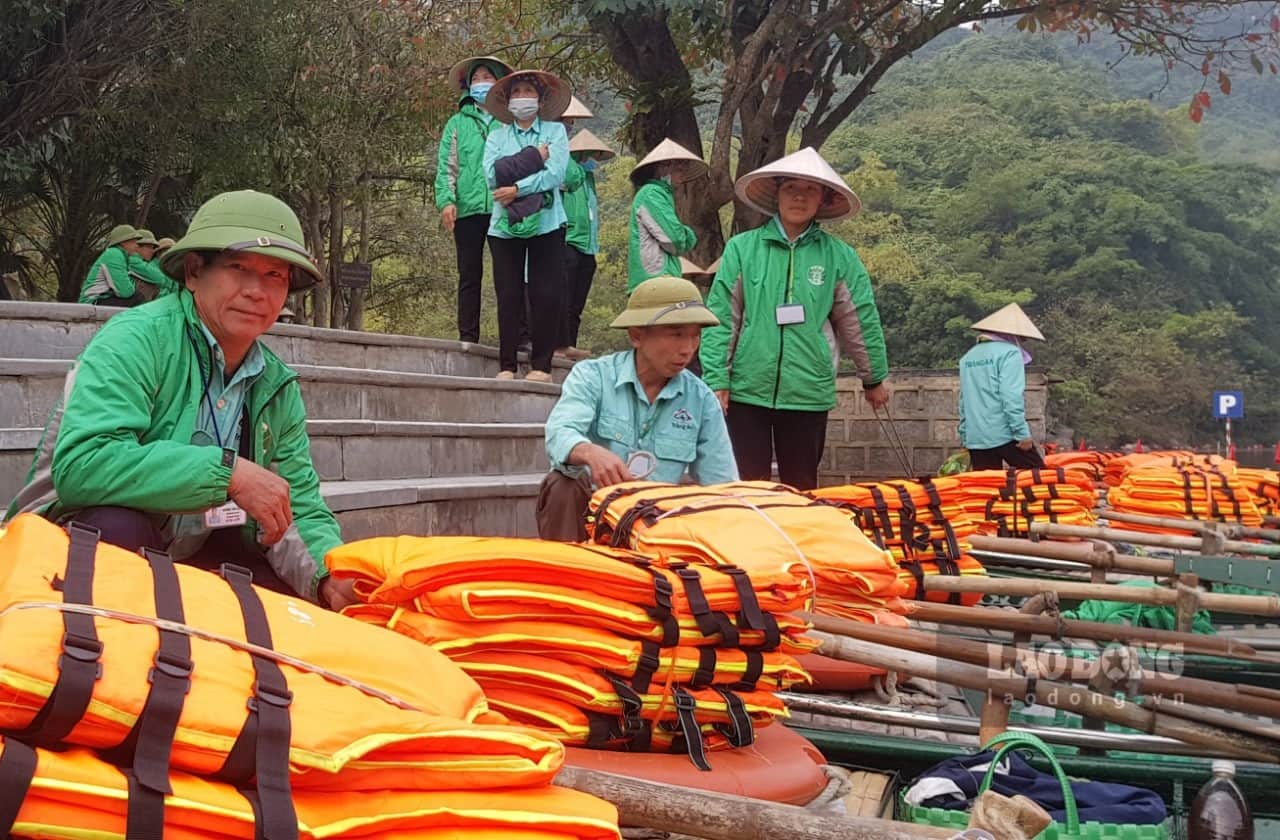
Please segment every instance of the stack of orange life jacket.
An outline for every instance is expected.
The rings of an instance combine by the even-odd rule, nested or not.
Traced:
[[[1260,513],[1265,516],[1272,516],[1280,514],[1280,472],[1273,470],[1240,467],[1237,471],[1237,475],[1252,495]]]
[[[1116,511],[1151,516],[1239,523],[1246,526],[1257,527],[1262,524],[1262,517],[1251,490],[1241,478],[1234,462],[1200,457],[1193,460],[1179,457],[1130,469],[1119,485],[1108,492],[1108,507]],[[1114,522],[1113,527],[1137,531],[1182,534],[1182,531],[1126,522]]]
[[[448,656],[483,687],[491,705],[512,719],[552,734],[569,745],[644,751],[686,751],[697,766],[709,769],[708,750],[751,744],[755,729],[787,714],[774,692],[809,680],[792,656],[815,646],[803,635],[807,625],[790,615],[813,597],[810,579],[785,572],[708,567],[681,562],[660,564],[634,552],[597,546],[512,538],[450,537],[400,537],[365,540],[334,549],[326,560],[334,576],[353,580],[364,605],[347,609],[348,615],[390,628],[432,646]]]
[[[513,727],[490,709],[478,685],[444,656],[398,636],[253,585],[247,571],[226,565],[220,575],[177,564],[161,553],[139,555],[99,542],[96,531],[73,524],[67,531],[35,515],[17,517],[0,540],[0,835],[35,837],[227,837],[287,840],[302,837],[444,837],[464,831],[490,836],[616,838],[616,813],[604,802],[547,786],[565,756],[561,744],[534,730]]]
[[[822,488],[811,492],[813,497],[849,505],[855,512],[855,520],[865,535],[878,545],[889,550],[900,567],[899,576],[908,587],[906,598],[970,605],[982,599],[981,593],[957,593],[928,590],[928,577],[934,575],[984,575],[986,570],[969,553],[967,538],[978,532],[978,523],[954,500],[960,484],[955,478],[925,478],[920,479],[856,484]]]
[[[1052,468],[1063,468],[1069,470],[1077,470],[1087,472],[1096,483],[1104,482],[1108,463],[1120,456],[1120,452],[1092,450],[1066,451],[1044,455],[1045,466]]]
[[[980,533],[1007,537],[1022,537],[1028,534],[1032,522],[1049,522],[1073,525],[1092,525],[1096,520],[1093,510],[1098,496],[1088,473],[1060,468],[1020,469],[965,472],[951,477],[960,484],[954,499],[977,521]]]
[[[855,519],[857,511],[848,506],[803,495],[786,486],[765,482],[739,482],[703,487],[632,482],[599,489],[588,504],[588,532],[596,542],[643,551],[667,565],[682,563],[725,570],[739,569],[753,576],[788,576],[799,582],[809,582],[816,593],[815,612],[859,620],[905,626],[903,599],[910,591],[892,554],[867,540]]]
[[[1178,468],[1185,466],[1212,466],[1226,460],[1216,456],[1206,456],[1187,451],[1162,450],[1152,452],[1132,453],[1114,458],[1107,462],[1104,475],[1105,483],[1112,488],[1119,485],[1130,471],[1137,468],[1149,466],[1162,466]]]

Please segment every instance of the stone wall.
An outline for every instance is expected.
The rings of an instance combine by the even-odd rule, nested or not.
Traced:
[[[889,408],[899,437],[908,452],[916,475],[934,473],[947,457],[961,448],[958,433],[958,372],[954,369],[896,369],[886,383],[892,394]],[[854,377],[841,377],[837,382],[837,407],[829,414],[826,447],[820,474],[821,484],[830,485],[893,477],[904,477],[904,470],[890,445],[893,433],[882,409],[879,422],[876,414],[864,400],[860,383]],[[1026,395],[1027,417],[1034,437],[1039,441],[1044,439],[1048,378],[1043,371],[1028,370]]]

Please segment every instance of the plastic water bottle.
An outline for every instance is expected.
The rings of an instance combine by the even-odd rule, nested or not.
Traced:
[[[1213,777],[1202,786],[1193,802],[1189,817],[1189,840],[1254,840],[1253,820],[1250,809],[1234,779],[1236,767],[1231,761],[1215,760],[1212,764]]]

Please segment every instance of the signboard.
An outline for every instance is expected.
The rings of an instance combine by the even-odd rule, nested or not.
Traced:
[[[372,273],[372,267],[370,263],[350,262],[339,263],[337,282],[338,286],[349,288],[368,289],[371,283]]]
[[[1242,419],[1244,415],[1244,408],[1243,391],[1214,391],[1213,396],[1213,415],[1215,419]]]

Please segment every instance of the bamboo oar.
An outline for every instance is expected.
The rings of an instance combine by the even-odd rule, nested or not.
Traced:
[[[1067,525],[1047,522],[1031,522],[1028,529],[1033,536],[1061,537],[1106,540],[1110,542],[1121,542],[1195,551],[1200,551],[1205,545],[1206,538],[1216,536],[1208,533],[1199,538],[1121,530],[1099,527]],[[1280,558],[1280,545],[1266,545],[1234,540],[1217,540],[1216,544],[1221,551]]]
[[[1086,541],[1067,542],[1047,540],[1034,541],[1026,539],[1007,538],[982,535],[973,535],[967,539],[975,550],[1070,561],[1084,564],[1096,569],[1159,576],[1175,575],[1174,560],[1165,558],[1143,557],[1119,554],[1109,543],[1100,545]]]
[[[914,619],[961,626],[1004,630],[1049,636],[1055,638],[1080,638],[1101,641],[1116,641],[1159,645],[1177,649],[1183,653],[1198,653],[1261,662],[1280,662],[1277,658],[1263,655],[1250,646],[1229,638],[1154,629],[1024,614],[1005,610],[981,607],[968,607],[919,601],[907,603],[907,615]]]
[[[923,630],[888,627],[811,614],[804,616],[817,630],[1001,670],[1011,668],[1019,658],[1034,658],[1039,673],[1052,675],[1072,681],[1086,682],[1093,676],[1096,665],[1085,660],[1048,651],[1021,651],[999,644],[959,638]],[[1139,694],[1173,698],[1181,697],[1192,702],[1254,714],[1280,718],[1280,692],[1265,693],[1260,696],[1245,687],[1143,669],[1135,674]]]
[[[1154,708],[1172,715],[1221,727],[1227,727],[1241,731],[1257,737],[1274,740],[1280,748],[1280,725],[1273,721],[1261,721],[1256,719],[1243,717],[1211,708],[1196,707],[1161,697],[1151,697]]]
[[[565,765],[553,780],[556,784],[590,794],[612,803],[618,807],[620,824],[691,835],[709,840],[911,840],[954,837],[956,831],[863,817],[835,816],[809,811],[804,808],[727,794],[699,790]]]
[[[989,594],[1030,597],[1046,591],[1052,591],[1063,597],[1079,600],[1103,600],[1172,607],[1178,603],[1177,590],[1160,587],[1140,587],[1065,581],[1000,578],[981,576],[954,576],[938,575],[925,577],[924,588],[928,591]],[[1260,596],[1195,592],[1199,607],[1210,610],[1271,617],[1280,616],[1280,595]]]
[[[1267,740],[1234,730],[1229,730],[1156,712],[1119,698],[1109,697],[1069,683],[997,672],[986,668],[819,631],[810,632],[820,643],[817,652],[824,655],[934,679],[966,688],[987,692],[994,697],[1027,698],[1041,704],[1114,723],[1142,731],[1217,750],[1237,757],[1280,763],[1280,746]]]
[[[1145,525],[1188,532],[1198,534],[1215,531],[1230,539],[1252,538],[1273,541],[1280,541],[1280,530],[1247,526],[1237,523],[1186,519],[1143,515],[1104,508],[1096,511],[1098,516],[1111,522],[1120,522]]]

